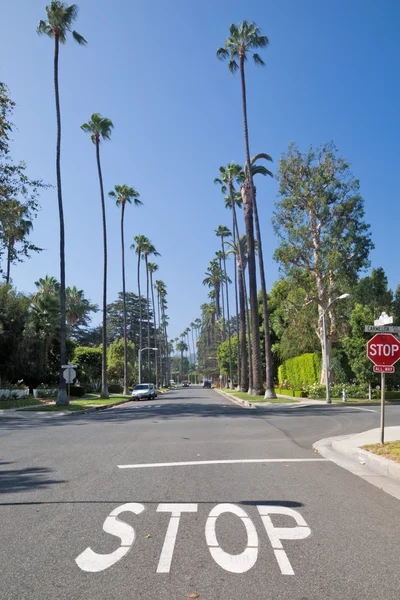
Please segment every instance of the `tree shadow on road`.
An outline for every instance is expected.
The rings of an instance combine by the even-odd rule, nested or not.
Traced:
[[[0,462],[0,494],[19,492],[33,491],[39,489],[45,489],[55,484],[62,483],[64,481],[51,478],[52,469],[44,467],[27,467],[18,469],[7,468],[3,469],[4,466],[8,466],[13,463],[5,462]]]

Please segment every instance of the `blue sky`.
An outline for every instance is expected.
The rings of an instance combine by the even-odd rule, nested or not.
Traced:
[[[230,76],[226,64],[216,61],[215,52],[224,43],[231,21],[254,20],[271,41],[263,55],[267,68],[247,67],[251,153],[267,152],[275,159],[274,169],[292,139],[303,149],[332,139],[350,162],[354,174],[360,179],[366,210],[376,248],[371,255],[372,267],[384,266],[392,288],[398,284],[398,225],[400,218],[396,169],[398,149],[399,115],[398,25],[400,16],[398,0],[362,0],[322,2],[315,0],[256,0],[247,4],[234,0],[113,0],[81,0],[76,28],[88,41],[87,48],[78,47],[71,38],[60,52],[60,88],[63,125],[62,170],[66,227],[67,283],[84,289],[87,297],[100,304],[102,291],[102,253],[101,214],[94,146],[79,128],[96,111],[114,121],[112,140],[101,146],[105,191],[123,182],[138,189],[144,207],[126,209],[127,246],[138,232],[148,236],[160,252],[158,277],[167,282],[171,336],[177,336],[200,312],[199,305],[207,300],[207,289],[202,286],[203,274],[219,245],[214,233],[219,224],[231,224],[230,212],[224,209],[222,196],[213,182],[220,166],[232,160],[244,162],[239,78]],[[35,27],[45,13],[43,0],[2,3],[0,29],[0,77],[10,88],[17,105],[14,117],[17,128],[12,156],[26,160],[30,175],[55,184],[55,115],[53,85],[53,42],[37,36]],[[32,239],[46,251],[13,268],[12,279],[19,290],[32,291],[36,279],[47,274],[59,276],[57,203],[55,190],[43,193]],[[276,181],[258,181],[258,195],[268,286],[280,276],[272,257],[277,244],[270,221],[276,194]],[[119,212],[110,199],[107,204],[109,255],[108,300],[113,301],[121,287]],[[137,292],[135,255],[127,251],[127,289]]]

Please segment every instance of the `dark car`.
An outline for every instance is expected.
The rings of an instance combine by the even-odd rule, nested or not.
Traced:
[[[183,387],[189,387],[189,383],[186,381],[185,380],[182,384]]]
[[[211,381],[207,379],[204,379],[203,384],[203,388],[211,388]]]

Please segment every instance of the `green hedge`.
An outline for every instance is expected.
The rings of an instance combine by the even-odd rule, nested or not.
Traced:
[[[123,391],[123,387],[119,384],[112,383],[108,385],[108,392],[110,393],[121,394]]]
[[[285,382],[293,388],[300,389],[307,385],[311,385],[319,381],[321,373],[321,359],[318,353],[308,353],[289,359],[278,368],[278,376],[279,384],[281,385]]]
[[[275,387],[275,392],[278,394],[296,397],[307,397],[307,395],[304,391],[300,390],[289,389],[283,388],[279,388]]]

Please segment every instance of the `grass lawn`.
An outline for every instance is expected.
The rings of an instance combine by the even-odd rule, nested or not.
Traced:
[[[290,399],[288,398],[282,398],[272,399],[268,400],[263,398],[265,397],[260,395],[256,396],[249,395],[245,392],[240,392],[231,390],[227,388],[222,388],[221,392],[222,391],[230,394],[240,399],[249,401],[250,402],[256,402],[277,403],[281,404],[298,402],[301,400],[297,398]]]
[[[95,406],[109,405],[124,400],[129,400],[130,396],[117,395],[113,396],[108,399],[100,399],[98,394],[93,394],[89,399],[86,395],[80,399],[72,400],[68,406],[58,406],[54,404],[44,404],[43,406],[27,408],[23,410],[30,411],[72,411],[83,410]],[[35,399],[37,405],[39,401]]]
[[[30,397],[31,398],[19,399],[0,400],[0,409],[12,409],[26,407],[39,404],[43,401],[38,399]]]
[[[366,445],[362,447],[364,449],[375,454],[392,460],[396,462],[400,463],[400,440],[392,442],[382,444],[384,445],[378,444]]]

